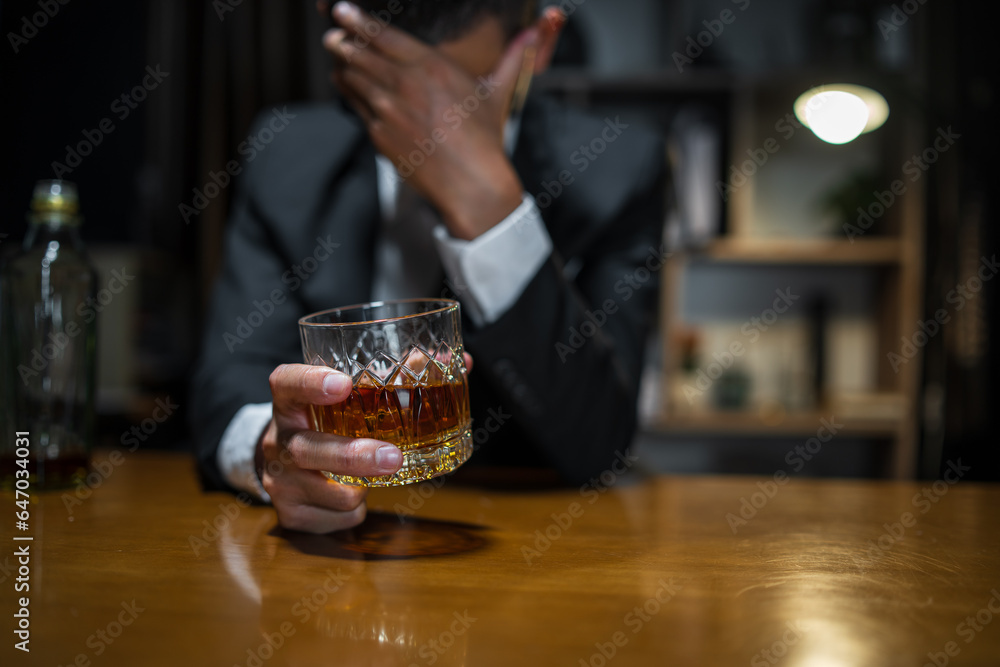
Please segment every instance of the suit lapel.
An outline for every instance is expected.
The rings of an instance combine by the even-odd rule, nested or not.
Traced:
[[[310,307],[317,310],[370,301],[373,274],[375,238],[381,221],[377,192],[374,147],[364,134],[359,133],[358,140],[349,152],[350,157],[342,162],[339,169],[329,175],[329,184],[324,190],[324,200],[319,203],[319,219],[317,227],[321,239],[340,245],[333,251],[331,260],[322,263],[314,279],[309,279],[307,298]],[[317,238],[313,243],[320,246]]]

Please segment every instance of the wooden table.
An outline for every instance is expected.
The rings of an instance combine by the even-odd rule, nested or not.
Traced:
[[[232,495],[200,492],[190,460],[179,455],[128,453],[107,463],[92,494],[36,493],[28,532],[14,531],[11,494],[3,494],[0,601],[3,623],[1,665],[257,666],[298,665],[775,665],[822,667],[857,665],[999,665],[1000,650],[1000,487],[961,482],[915,483],[621,475],[609,471],[595,489],[513,491],[447,484],[372,491],[367,524],[349,533],[317,537],[281,531],[270,507],[242,507]],[[30,544],[30,657],[13,649],[15,546]],[[14,533],[34,536],[32,542],[13,542]]]

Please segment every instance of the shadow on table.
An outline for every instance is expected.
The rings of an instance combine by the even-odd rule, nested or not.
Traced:
[[[361,525],[351,529],[324,535],[305,534],[276,527],[269,533],[286,540],[289,545],[305,554],[352,560],[397,560],[431,556],[452,555],[475,551],[487,545],[490,540],[484,533],[485,527],[468,523],[404,516],[379,512],[370,512]]]

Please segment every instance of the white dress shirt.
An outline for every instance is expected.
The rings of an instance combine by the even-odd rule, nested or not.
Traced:
[[[443,275],[473,322],[481,326],[495,322],[512,306],[551,253],[552,243],[533,198],[525,192],[520,206],[505,219],[471,242],[453,238],[431,208],[399,177],[391,161],[380,154],[376,156],[377,184],[382,220],[376,244],[372,299],[379,300],[437,296]],[[217,453],[217,462],[226,481],[234,487],[269,502],[255,470],[256,443],[272,418],[272,403],[246,404],[234,416],[223,435]],[[517,135],[519,119],[512,119],[506,127],[505,144],[509,155]]]

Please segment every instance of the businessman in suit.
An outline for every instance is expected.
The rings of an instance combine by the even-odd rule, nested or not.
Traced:
[[[469,381],[474,421],[493,430],[469,464],[547,465],[576,485],[623,461],[634,432],[642,353],[655,300],[666,175],[664,150],[658,138],[620,118],[595,119],[542,98],[521,100],[530,75],[546,68],[566,17],[551,7],[535,21],[533,0],[366,1],[363,8],[339,2],[332,11],[339,28],[326,33],[323,44],[335,58],[334,78],[351,110],[337,104],[296,108],[264,115],[258,125],[280,127],[273,141],[247,165],[227,230],[225,253],[193,386],[193,420],[202,475],[208,487],[243,489],[273,503],[282,526],[322,533],[358,524],[365,516],[365,490],[330,482],[319,470],[361,476],[393,473],[400,467],[401,452],[388,443],[311,432],[305,405],[338,403],[350,395],[351,378],[330,369],[300,364],[297,318],[317,310],[375,299],[450,295],[462,302],[465,345],[476,361]]]

